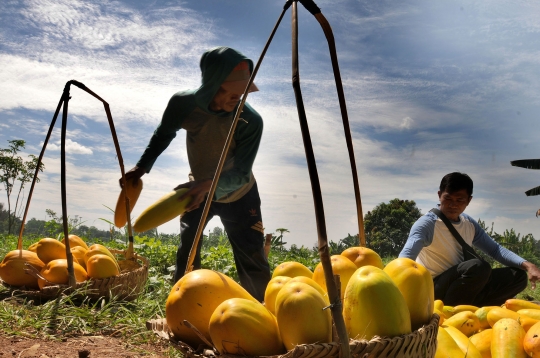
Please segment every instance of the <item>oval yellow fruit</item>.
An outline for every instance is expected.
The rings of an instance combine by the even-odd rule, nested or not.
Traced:
[[[390,276],[404,297],[410,312],[411,318],[411,326],[412,330],[416,330],[424,325],[428,324],[434,312],[434,286],[432,277],[430,273],[424,266],[409,258],[397,258],[388,263],[383,270]]]
[[[228,354],[243,356],[268,356],[279,355],[286,352],[283,344],[277,324],[276,318],[261,303],[242,298],[232,298],[221,303],[213,312],[210,318],[208,330],[212,341],[219,353],[223,355]]]
[[[457,344],[463,353],[467,358],[482,358],[481,354],[474,344],[470,341],[468,337],[455,327],[451,326],[444,326],[443,324],[443,328],[447,331]]]
[[[181,201],[177,199],[189,190],[186,188],[182,188],[175,191],[173,191],[163,196],[154,203],[145,209],[138,217],[135,221],[133,228],[136,232],[143,232],[155,228],[177,217],[185,212],[186,206],[191,202],[191,196]]]
[[[183,276],[172,288],[166,301],[165,310],[167,324],[176,338],[196,349],[203,342],[192,329],[183,324],[184,320],[188,321],[193,325],[204,335],[207,340],[211,339],[208,330],[211,315],[218,306],[226,300],[233,298],[244,298],[255,302],[259,302],[254,298],[241,286],[229,277],[219,272],[205,269],[198,269],[190,272]]]
[[[458,329],[468,337],[472,336],[475,333],[480,329],[480,323],[478,318],[473,312],[469,311],[462,311],[446,319],[444,323],[445,326],[452,326]]]
[[[68,269],[68,264],[67,259],[56,259],[48,262],[41,271],[40,274],[46,281],[42,279],[38,279],[38,283],[40,290],[47,286],[56,285],[68,284],[69,280]],[[75,262],[73,262],[73,266],[75,278],[76,282],[82,282],[87,281],[88,277],[86,272],[82,266]]]
[[[95,279],[103,279],[119,275],[120,273],[118,268],[118,264],[110,257],[106,255],[102,254],[94,254],[87,259],[86,264],[88,276]]]
[[[471,336],[469,339],[471,342],[478,350],[482,356],[482,358],[491,358],[491,349],[492,329],[488,328],[481,331]]]
[[[283,343],[288,350],[292,349],[296,346],[302,344],[327,343],[331,342],[332,338],[332,321],[331,314],[329,309],[324,309],[326,303],[321,294],[315,289],[306,283],[298,282],[289,282],[282,287],[276,298],[276,314],[277,322]]]
[[[493,358],[526,358],[527,356],[523,346],[524,337],[526,333],[519,323],[515,320],[511,318],[502,318],[495,323],[492,330],[491,353]]]
[[[332,255],[330,258],[332,269],[333,275],[340,275],[340,297],[343,301],[344,293],[350,278],[354,273],[357,269],[356,265],[346,257],[341,255]],[[313,273],[312,279],[318,284],[319,284],[324,291],[328,292],[327,288],[325,275],[322,263],[319,263],[316,267]]]
[[[126,181],[126,187],[122,188],[117,201],[114,213],[114,222],[116,227],[120,228],[124,227],[127,223],[126,204],[126,192],[129,199],[130,214],[133,209],[138,199],[143,188],[143,181],[139,178],[135,183],[133,179]]]
[[[364,247],[356,246],[358,247],[351,247],[344,250],[341,255],[346,257],[354,263],[358,268],[363,266],[370,265],[383,269],[384,265],[381,258],[378,253],[371,249]]]
[[[45,265],[39,258],[36,253],[28,250],[13,250],[8,252],[0,264],[0,278],[7,284],[18,287],[38,288],[38,283],[37,278],[27,273],[26,270],[25,264],[28,264],[34,267],[37,271],[41,271]]]
[[[411,333],[411,323],[409,310],[405,299],[392,279],[382,270],[374,266],[369,265],[358,268],[349,281],[343,302],[343,316],[350,338],[371,340],[376,335],[383,337],[391,337]]]
[[[61,242],[55,239],[51,238],[43,238],[37,242],[36,249],[36,253],[42,262],[46,264],[51,260],[60,259],[66,259],[66,250],[65,245]]]
[[[265,307],[273,314],[275,314],[275,300],[279,291],[286,283],[293,278],[286,276],[276,276],[271,279],[268,283],[265,291],[264,300]]]
[[[278,276],[285,276],[290,277],[303,276],[307,277],[312,278],[313,272],[309,268],[302,264],[298,262],[292,261],[288,261],[280,264],[275,267],[272,274],[272,278]]]
[[[74,247],[80,246],[84,248],[86,250],[90,249],[89,248],[85,241],[78,236],[73,234],[69,234],[71,235],[68,235],[69,245],[70,243],[70,249]],[[65,245],[65,238],[63,238],[61,242]]]

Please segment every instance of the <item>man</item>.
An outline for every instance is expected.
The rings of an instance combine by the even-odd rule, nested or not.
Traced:
[[[176,268],[174,278],[175,282],[184,275],[191,250],[207,196],[238,105],[248,83],[253,66],[253,62],[237,51],[226,47],[218,47],[205,52],[201,58],[202,84],[198,89],[178,92],[172,96],[164,113],[161,122],[155,131],[145,151],[135,167],[126,173],[126,179],[139,178],[150,171],[156,159],[169,145],[180,129],[186,130],[186,146],[190,168],[189,181],[174,188],[189,188],[188,192],[178,200],[191,196],[191,201],[181,219],[181,242],[177,252]],[[261,138],[263,126],[262,118],[249,104],[245,103],[215,191],[205,225],[215,215],[219,216],[231,243],[239,278],[243,287],[262,303],[267,283],[271,277],[269,266],[264,251],[264,235],[258,190],[252,169]],[[202,243],[200,239],[194,262],[194,270],[201,267],[200,251]],[[249,91],[258,91],[253,83]]]
[[[527,275],[533,289],[540,278],[540,271],[536,266],[495,242],[472,217],[463,212],[472,200],[473,184],[472,179],[466,174],[455,172],[446,175],[442,178],[438,194],[440,202],[439,209],[447,218],[463,239],[467,245],[475,247],[507,267],[493,269],[486,261],[476,258],[465,260],[462,247],[446,225],[435,213],[430,211],[416,221],[411,230],[407,241],[399,256],[416,260],[430,271],[434,281],[435,299],[440,299],[447,305],[453,306],[463,304],[479,306],[500,305],[527,287]]]

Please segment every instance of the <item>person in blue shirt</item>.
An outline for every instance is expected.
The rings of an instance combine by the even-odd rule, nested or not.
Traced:
[[[201,58],[202,85],[197,89],[178,92],[172,96],[165,110],[160,124],[154,132],[146,149],[135,166],[126,173],[126,179],[137,179],[148,173],[159,156],[169,145],[181,129],[186,130],[186,147],[190,170],[188,182],[178,185],[173,189],[186,188],[190,190],[179,199],[190,196],[191,200],[181,218],[181,243],[178,249],[174,281],[178,281],[184,274],[207,196],[238,106],[253,69],[253,62],[238,51],[227,47],[218,47],[206,51]],[[264,230],[261,211],[261,202],[252,167],[257,154],[262,134],[263,124],[261,116],[246,102],[237,125],[212,201],[205,225],[215,215],[219,216],[230,241],[241,285],[254,297],[262,302],[267,284],[271,277],[269,266],[264,250]],[[200,253],[202,241],[200,239],[194,262],[194,270],[201,267]],[[248,92],[259,90],[253,83]]]
[[[462,247],[442,220],[434,213],[430,211],[417,220],[412,227],[408,238],[399,256],[413,259],[427,268],[433,277],[435,294],[435,298],[443,301],[445,305],[452,306],[466,304],[478,306],[502,305],[506,300],[513,297],[527,287],[527,278],[531,283],[531,288],[535,289],[536,283],[540,278],[540,271],[537,266],[500,245],[487,234],[474,219],[463,212],[472,200],[473,180],[465,173],[453,172],[442,177],[438,193],[440,204],[438,208],[448,219],[461,236],[467,245],[476,248],[505,266],[501,268],[493,268],[486,261],[476,258],[465,260]]]

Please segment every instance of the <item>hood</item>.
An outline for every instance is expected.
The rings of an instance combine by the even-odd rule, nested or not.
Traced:
[[[202,56],[200,62],[200,66],[202,73],[202,84],[195,92],[195,99],[198,107],[207,112],[212,113],[216,113],[209,109],[209,105],[223,82],[235,67],[242,61],[247,61],[251,74],[253,71],[253,62],[241,53],[229,47],[216,47],[205,52]]]

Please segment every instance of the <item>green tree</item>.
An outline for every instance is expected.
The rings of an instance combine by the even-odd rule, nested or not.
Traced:
[[[415,202],[411,200],[401,200],[396,198],[391,200],[387,203],[381,203],[365,215],[364,219],[364,223],[366,239],[366,246],[376,251],[382,257],[392,256],[394,257],[398,255],[403,247],[408,237],[410,229],[416,220],[422,215]]]
[[[0,181],[3,185],[6,192],[7,200],[8,222],[8,234],[11,234],[14,222],[17,217],[17,210],[19,205],[25,184],[31,181],[37,167],[38,158],[33,155],[29,155],[30,160],[25,161],[18,153],[25,148],[25,140],[9,140],[9,148],[0,148]],[[15,203],[13,210],[11,201],[13,190],[16,186],[17,181],[19,186]],[[44,167],[42,162],[38,171],[43,171]]]

